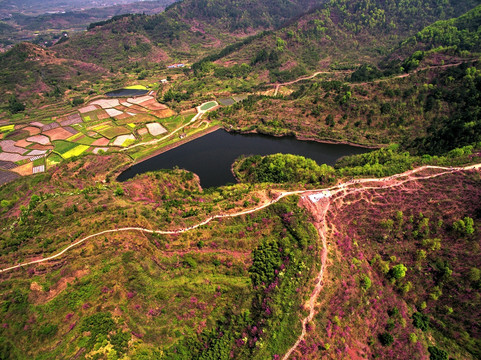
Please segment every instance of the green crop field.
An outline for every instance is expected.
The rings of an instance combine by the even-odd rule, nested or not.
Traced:
[[[124,89],[137,90],[147,90],[147,88],[145,86],[141,85],[134,85],[130,86],[124,87]]]
[[[69,151],[77,146],[77,144],[67,141],[59,140],[57,141],[53,141],[54,147],[55,147],[55,151],[61,155],[62,155]]]
[[[186,116],[182,115],[176,115],[162,120],[162,124],[167,130],[171,131],[180,126],[184,124],[189,122],[193,117],[195,115],[190,115]]]
[[[61,155],[65,159],[71,158],[72,157],[81,155],[84,152],[90,147],[86,145],[79,145]]]
[[[63,160],[61,156],[55,153],[51,153],[47,158],[46,160],[47,162],[47,167],[53,166],[62,162]]]
[[[1,126],[0,129],[0,133],[1,133],[14,130],[14,126],[12,123],[11,125]]]
[[[109,139],[111,139],[117,136],[122,135],[130,134],[132,132],[124,127],[119,126],[117,127],[111,127],[104,129],[98,131],[100,134]]]

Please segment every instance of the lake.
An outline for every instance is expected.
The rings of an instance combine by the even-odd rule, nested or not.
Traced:
[[[150,90],[136,89],[119,89],[106,93],[105,95],[109,97],[130,97],[143,95],[148,93],[149,91]]]
[[[202,187],[222,186],[228,183],[235,183],[236,181],[231,171],[231,164],[241,155],[265,155],[279,153],[299,155],[315,160],[319,164],[333,165],[340,157],[368,152],[370,149],[341,144],[331,144],[297,140],[292,137],[275,137],[257,134],[250,134],[246,135],[231,133],[221,129],[166,152],[134,165],[120,174],[116,180],[125,181],[141,173],[163,169],[171,169],[176,166],[194,172],[199,176]]]

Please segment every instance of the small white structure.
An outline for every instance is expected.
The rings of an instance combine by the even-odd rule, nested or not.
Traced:
[[[322,199],[330,197],[331,195],[330,191],[324,191],[322,192],[309,195],[308,196],[311,201],[315,203],[321,200]]]

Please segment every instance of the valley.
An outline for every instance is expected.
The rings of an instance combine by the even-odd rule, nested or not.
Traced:
[[[71,2],[67,12],[50,13],[63,4],[52,1],[37,4],[33,1],[16,4],[22,11],[1,16],[0,40],[8,49],[0,55],[0,359],[200,359],[421,359],[425,360],[478,359],[481,355],[481,236],[481,48],[479,0],[362,1],[196,0],[103,4],[101,9]],[[26,34],[36,39],[14,44]]]

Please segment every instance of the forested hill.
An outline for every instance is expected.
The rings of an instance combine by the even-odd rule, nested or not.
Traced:
[[[145,36],[144,42],[151,46],[159,47],[173,57],[182,60],[199,57],[214,50],[235,42],[240,38],[265,30],[278,27],[286,21],[310,9],[320,2],[313,0],[269,0],[265,1],[245,0],[241,1],[227,0],[186,0],[167,7],[165,12],[150,16],[141,15],[119,16],[110,21],[106,21],[90,25],[88,33],[75,36],[67,42],[56,47],[57,51],[64,56],[76,58],[102,44],[102,47],[116,48],[125,45],[125,35]],[[112,59],[109,54],[101,50],[92,58],[95,63],[113,62],[120,62],[128,58],[117,56]]]
[[[480,4],[480,0],[469,0],[465,2],[432,0],[397,1],[364,0],[360,1],[332,0],[279,30],[274,34],[270,34],[249,44],[225,59],[228,63],[234,61],[241,62],[250,61],[252,65],[268,68],[271,73],[280,72],[276,78],[283,80],[290,78],[283,76],[282,71],[288,68],[295,77],[307,70],[319,69],[324,66],[340,64],[353,67],[360,63],[377,63],[401,42],[437,21],[450,19],[462,15]]]
[[[399,48],[396,52],[398,54],[408,54],[418,50],[426,51],[441,47],[451,47],[457,52],[466,51],[473,52],[479,52],[481,49],[481,5],[458,17],[447,20],[441,20],[425,28],[413,36],[402,42]]]
[[[165,14],[168,18],[178,16],[179,19],[189,22],[194,20],[198,23],[203,23],[223,28],[231,32],[251,32],[260,29],[267,29],[279,26],[285,21],[299,15],[324,2],[324,0],[319,1],[311,0],[267,0],[263,1],[251,0],[238,1],[234,0],[185,0],[172,5]]]

